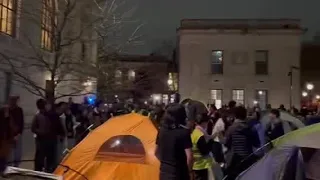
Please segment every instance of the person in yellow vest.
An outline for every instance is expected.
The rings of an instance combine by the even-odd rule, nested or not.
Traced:
[[[193,169],[194,180],[208,180],[209,176],[209,172],[212,168],[213,163],[213,159],[210,155],[211,149],[208,143],[208,140],[214,138],[215,135],[208,135],[206,131],[207,125],[209,121],[209,117],[205,114],[200,114],[202,115],[197,115],[196,120],[196,126],[191,135],[192,145],[192,149],[194,161],[192,169]]]

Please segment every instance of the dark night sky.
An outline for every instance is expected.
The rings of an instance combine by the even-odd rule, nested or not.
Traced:
[[[320,0],[129,0],[135,3],[138,7],[133,17],[146,24],[140,32],[143,37],[144,45],[140,47],[136,47],[135,53],[149,53],[160,45],[163,40],[174,40],[176,31],[180,20],[184,18],[297,18],[302,20],[302,25],[310,30],[308,32],[303,39],[311,39],[315,32],[315,31],[320,30],[320,15],[319,10],[320,4]]]

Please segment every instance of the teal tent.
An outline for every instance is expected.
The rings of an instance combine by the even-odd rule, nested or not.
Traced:
[[[305,180],[306,178],[315,180],[320,179],[320,140],[319,142],[320,134],[320,123],[310,126],[309,126],[290,132],[283,136],[271,142],[273,147],[264,157],[241,174],[237,178],[237,180]]]

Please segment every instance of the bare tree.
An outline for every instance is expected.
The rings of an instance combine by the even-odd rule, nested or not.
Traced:
[[[93,89],[87,88],[102,74],[110,74],[109,71],[114,70],[116,63],[109,61],[108,68],[101,67],[100,60],[113,54],[122,51],[125,47],[137,41],[140,37],[136,35],[141,26],[138,26],[128,37],[127,41],[121,41],[124,36],[119,33],[123,31],[125,21],[131,17],[133,11],[120,10],[121,4],[125,3],[118,0],[44,0],[25,1],[19,10],[21,17],[21,22],[27,22],[28,27],[21,28],[19,35],[19,41],[15,42],[24,50],[18,51],[7,48],[1,48],[0,52],[2,65],[10,68],[14,75],[14,81],[31,93],[40,97],[46,98],[53,102],[58,99],[63,97],[84,95],[93,93]],[[39,82],[35,76],[36,72],[42,72],[37,75],[46,74],[47,78],[45,84]],[[34,33],[31,29],[33,28],[37,30],[41,42],[39,45],[39,38],[34,38]]]

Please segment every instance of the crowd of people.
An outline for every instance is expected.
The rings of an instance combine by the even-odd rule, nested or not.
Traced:
[[[194,180],[223,179],[234,179],[242,172],[248,168],[260,158],[264,155],[266,149],[261,148],[272,143],[267,143],[297,128],[290,124],[288,126],[291,130],[286,130],[284,123],[280,118],[280,111],[287,111],[282,104],[277,110],[268,105],[270,122],[265,127],[261,121],[261,111],[258,105],[250,109],[240,105],[238,107],[235,101],[230,101],[228,105],[218,109],[212,103],[207,109],[202,103],[190,99],[186,99],[179,104],[172,104],[167,107],[163,116],[156,142],[157,146],[156,155],[161,163],[160,172],[160,180],[186,180],[190,179]],[[296,115],[301,114],[298,110]]]
[[[220,179],[226,175],[229,179],[233,179],[240,173],[254,163],[263,153],[254,151],[270,141],[279,137],[286,133],[280,117],[280,110],[286,110],[282,104],[278,109],[273,109],[268,104],[271,122],[265,129],[260,123],[260,109],[258,105],[252,108],[246,108],[242,106],[237,106],[235,100],[219,109],[212,104],[206,106],[198,101],[188,99],[168,105],[127,104],[115,103],[111,105],[99,101],[92,105],[85,101],[81,104],[75,104],[70,97],[68,102],[61,102],[54,104],[43,99],[37,100],[36,105],[38,110],[32,121],[31,130],[34,135],[35,145],[34,170],[52,173],[63,157],[64,151],[70,149],[77,144],[93,129],[104,123],[111,117],[132,112],[136,112],[148,117],[160,128],[156,141],[157,146],[156,155],[161,163],[160,172],[160,180],[186,180],[190,179],[199,180],[207,180],[210,176]],[[19,97],[10,97],[8,104],[0,109],[0,117],[1,121],[0,132],[0,174],[5,171],[7,164],[17,167],[20,165],[22,157],[22,135],[24,128],[24,116],[22,108],[18,106]],[[293,108],[291,113],[305,117],[315,113]]]
[[[91,105],[85,98],[83,103],[79,104],[73,102],[72,98],[69,98],[68,102],[59,102],[55,104],[39,98],[36,102],[37,111],[32,119],[31,130],[34,136],[35,143],[34,170],[52,173],[64,156],[66,150],[70,149],[80,142],[90,131],[102,124],[113,116],[135,112],[152,117],[155,122],[159,122],[163,112],[164,106],[162,105],[151,106],[143,103],[139,105],[130,103],[118,103],[107,104],[101,101],[97,101]],[[9,98],[8,104],[0,108],[0,117],[1,121],[0,132],[0,175],[4,172],[8,164],[17,168],[22,161],[23,148],[22,147],[22,136],[25,126],[23,110],[18,104],[19,96],[13,96]]]

